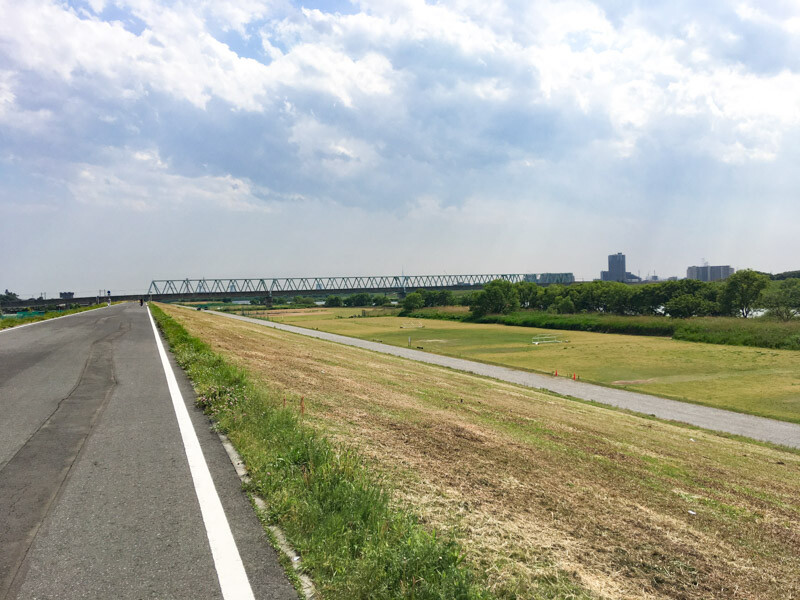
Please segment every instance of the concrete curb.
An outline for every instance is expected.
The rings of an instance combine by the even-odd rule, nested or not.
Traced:
[[[313,600],[317,597],[313,582],[302,570],[302,564],[301,557],[289,543],[281,529],[275,525],[268,525],[268,528],[277,541],[278,548],[288,559],[301,583],[301,592],[306,600]],[[248,474],[243,460],[227,436],[221,433],[216,432],[230,460],[243,484],[248,484],[251,480]],[[254,503],[258,511],[265,512],[268,508],[265,500],[259,496],[251,492]]]

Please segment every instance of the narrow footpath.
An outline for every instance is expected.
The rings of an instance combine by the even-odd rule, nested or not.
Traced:
[[[626,409],[667,420],[685,423],[710,430],[739,435],[794,448],[800,448],[800,425],[751,415],[662,398],[646,394],[607,387],[468,360],[434,354],[409,348],[405,348],[314,330],[247,317],[213,311],[208,312],[222,317],[240,320],[293,333],[392,355],[430,364],[446,367],[537,389],[544,389],[563,395]]]

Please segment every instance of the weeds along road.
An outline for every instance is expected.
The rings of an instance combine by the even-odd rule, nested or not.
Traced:
[[[132,598],[297,598],[268,542],[219,438],[209,430],[207,418],[193,406],[194,393],[181,370],[171,363],[176,377],[170,389],[148,309],[128,303],[0,332],[0,598]]]
[[[490,364],[439,355],[426,352],[268,321],[214,311],[207,311],[222,317],[237,319],[294,333],[384,353],[467,372],[537,389],[546,389],[563,395],[626,409],[668,420],[680,422],[715,431],[739,435],[794,448],[800,448],[800,425],[761,417],[672,400],[630,391],[605,387],[568,379],[543,375]]]

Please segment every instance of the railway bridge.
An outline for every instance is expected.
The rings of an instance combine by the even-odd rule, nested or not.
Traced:
[[[110,300],[135,300],[142,298],[158,301],[178,301],[250,298],[265,298],[288,297],[299,295],[321,296],[360,293],[386,294],[393,293],[403,294],[420,289],[437,290],[474,290],[495,279],[503,279],[512,283],[527,281],[542,285],[571,283],[576,281],[571,273],[514,274],[495,273],[489,274],[441,275],[399,275],[279,278],[226,278],[174,279],[152,280],[146,293],[120,295],[110,294]],[[5,304],[4,309],[27,306],[55,306],[66,303],[85,304],[106,300],[106,297],[91,296],[71,299],[23,300]]]

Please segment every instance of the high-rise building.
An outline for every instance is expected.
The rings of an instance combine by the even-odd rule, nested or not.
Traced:
[[[621,253],[608,256],[608,271],[601,271],[601,281],[610,281],[625,282],[627,278],[626,265],[626,259],[625,255]]]
[[[723,266],[716,266],[705,265],[701,266],[691,266],[687,268],[687,279],[695,279],[707,282],[714,281],[718,281],[726,279],[735,272],[735,269],[727,265]]]

